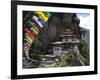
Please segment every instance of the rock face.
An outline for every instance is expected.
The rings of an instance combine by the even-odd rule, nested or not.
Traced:
[[[75,13],[53,13],[48,22],[49,23],[46,23],[44,27],[39,34],[38,39],[41,43],[42,45],[43,50],[45,50],[45,51],[49,49],[49,46],[48,46],[50,42],[55,41],[59,41],[60,39],[59,35],[63,33],[66,29],[70,29],[73,30],[74,34],[77,34],[75,35],[79,34],[80,29],[79,26],[80,21],[79,18],[78,19]]]

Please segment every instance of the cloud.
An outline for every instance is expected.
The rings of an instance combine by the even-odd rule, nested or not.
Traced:
[[[85,17],[81,15],[78,15],[78,16],[80,20],[80,27],[82,27],[86,29],[90,29],[90,20],[89,22],[90,16],[85,16]]]

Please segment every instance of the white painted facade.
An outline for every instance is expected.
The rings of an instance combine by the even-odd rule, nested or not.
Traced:
[[[53,54],[57,56],[60,56],[62,51],[61,47],[53,47]]]

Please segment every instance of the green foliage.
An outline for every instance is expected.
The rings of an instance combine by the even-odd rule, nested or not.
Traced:
[[[30,54],[38,54],[36,55],[41,54],[41,47],[42,45],[40,41],[38,40],[36,40],[36,42],[35,40],[31,46],[29,53]]]
[[[80,46],[80,54],[84,57],[85,61],[84,63],[87,65],[89,65],[89,43],[85,41],[82,41],[82,44]]]
[[[64,55],[62,59],[60,61],[56,66],[56,67],[60,67],[73,66],[81,66],[81,65],[78,59],[77,60],[77,55],[73,53],[64,53]]]
[[[38,67],[39,68],[43,68],[45,66],[43,64],[39,64]]]
[[[33,48],[41,48],[42,44],[39,40],[35,40],[32,45]]]
[[[68,56],[65,54],[64,54],[63,58],[62,58],[60,63],[59,64],[60,67],[62,67],[66,66],[66,61]]]
[[[62,67],[69,66],[68,63],[69,62],[70,64],[69,60],[70,62],[69,58],[70,60],[70,55],[66,53],[64,53],[64,55],[60,61],[56,66],[57,67]]]
[[[41,47],[42,45],[40,41],[38,40],[36,40],[36,42],[35,40],[31,46],[29,53],[29,55],[31,59],[40,60],[42,58],[38,55],[43,54],[43,52],[41,52]]]

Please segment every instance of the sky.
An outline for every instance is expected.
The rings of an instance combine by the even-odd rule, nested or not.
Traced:
[[[89,23],[90,15],[89,13],[77,13],[78,18],[79,16],[80,22],[80,27],[82,27],[86,29],[90,29]]]

